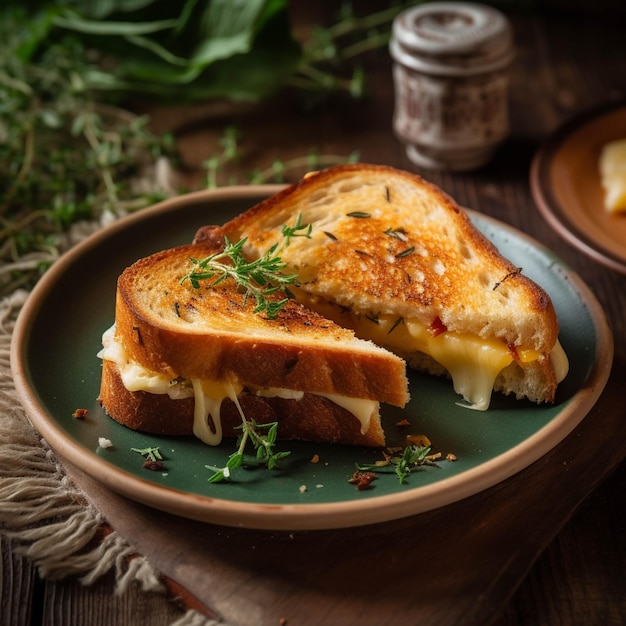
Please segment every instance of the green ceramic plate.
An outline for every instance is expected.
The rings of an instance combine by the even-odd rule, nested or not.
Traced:
[[[209,484],[207,465],[222,466],[234,447],[231,441],[212,449],[193,437],[166,438],[131,431],[106,416],[97,404],[101,365],[97,356],[103,331],[113,323],[116,279],[123,269],[138,258],[167,247],[189,242],[200,225],[225,222],[280,187],[235,187],[196,193],[170,200],[126,218],[93,235],[61,258],[44,276],[23,309],[13,336],[12,361],[16,388],[31,420],[54,449],[112,490],[153,507],[193,519],[228,525],[273,529],[314,529],[353,526],[389,520],[435,508],[476,493],[523,469],[558,443],[584,418],[603,389],[611,367],[613,344],[602,310],[586,286],[554,256],[532,240],[509,227],[476,213],[470,214],[480,230],[550,293],[560,318],[562,342],[572,366],[553,406],[539,406],[495,395],[489,412],[477,412],[459,407],[449,381],[411,373],[410,382],[413,401],[403,410],[383,407],[383,419],[389,439],[400,436],[396,422],[403,417],[411,422],[410,432],[428,435],[437,451],[454,453],[459,460],[414,471],[403,486],[394,475],[381,475],[370,490],[358,491],[348,481],[357,464],[381,459],[379,451],[340,446],[287,443],[284,447],[293,451],[280,470],[245,470],[234,484]],[[164,472],[142,469],[143,457],[130,449],[159,446],[166,459]],[[88,408],[87,418],[79,420],[71,417],[76,408]],[[111,439],[113,448],[98,448],[99,437]],[[311,463],[312,456],[319,455],[319,463]]]

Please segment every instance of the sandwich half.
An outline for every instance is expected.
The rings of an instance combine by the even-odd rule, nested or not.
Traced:
[[[284,301],[279,293],[268,293],[267,303],[282,302],[272,316],[257,310],[256,301],[231,278],[220,280],[189,280],[193,259],[204,259],[221,252],[225,243],[219,236],[204,243],[173,248],[139,260],[123,272],[117,282],[115,324],[104,333],[102,352],[103,368],[99,402],[111,417],[130,428],[158,434],[177,435],[194,434],[209,445],[218,445],[223,437],[239,435],[243,417],[259,424],[278,422],[278,438],[372,446],[385,445],[379,412],[380,401],[402,406],[409,400],[406,366],[402,359],[326,319],[293,300]]]
[[[289,271],[298,274],[297,285],[289,288],[300,303],[402,357],[413,368],[437,375],[448,375],[467,406],[484,411],[489,406],[493,389],[538,403],[554,401],[557,384],[567,375],[568,360],[558,340],[559,327],[555,310],[548,294],[502,255],[471,223],[466,213],[439,188],[416,175],[384,166],[351,163],[314,173],[243,213],[224,226],[225,235],[233,240],[246,239],[244,251],[249,258],[256,258],[280,241],[283,225],[298,223],[309,227],[309,237],[299,237],[279,252]]]

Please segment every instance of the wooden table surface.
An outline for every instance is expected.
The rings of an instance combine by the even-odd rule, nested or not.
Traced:
[[[452,510],[468,515],[450,527],[450,542],[459,548],[459,564],[475,554],[462,552],[464,535],[476,538],[484,553],[475,563],[477,582],[484,563],[497,561],[498,572],[493,585],[446,586],[439,594],[427,578],[440,567],[454,565],[430,552],[413,568],[405,563],[398,567],[403,576],[414,576],[412,584],[428,589],[434,604],[459,605],[459,612],[433,613],[398,593],[397,604],[414,604],[414,621],[392,604],[385,607],[385,616],[358,618],[359,593],[335,601],[327,619],[316,615],[313,602],[306,617],[292,618],[287,624],[494,624],[500,626],[626,624],[626,467],[619,463],[626,453],[626,407],[621,388],[626,378],[626,276],[597,264],[568,244],[547,225],[534,204],[529,185],[530,160],[544,140],[571,116],[608,101],[626,98],[626,12],[594,12],[588,3],[551,3],[553,11],[510,11],[518,54],[511,75],[511,135],[492,163],[477,172],[458,174],[418,171],[452,195],[461,204],[483,212],[526,232],[550,248],[579,274],[603,305],[615,338],[615,358],[612,378],[591,416],[548,456],[500,486],[484,493],[480,517],[471,501]],[[357,149],[362,160],[414,170],[391,131],[393,100],[389,56],[384,51],[367,58],[369,98],[359,103],[343,98],[329,99],[312,112],[302,108],[296,95],[287,92],[267,103],[252,107],[149,108],[155,130],[174,129],[191,172],[214,151],[225,126],[236,126],[240,133],[241,158],[233,170],[244,181],[245,173],[316,150],[320,154],[346,155]],[[55,582],[41,581],[28,561],[16,554],[10,542],[2,538],[0,623],[14,626],[88,624],[92,626],[146,624],[157,626],[171,623],[182,614],[170,599],[133,589],[121,597],[114,596],[111,576],[87,588],[74,581]],[[383,529],[363,530],[360,538],[398,559],[398,531],[410,531],[413,523],[440,522],[442,514],[436,512]],[[355,585],[361,585],[363,601],[380,582],[354,570]],[[201,600],[230,623],[255,624],[239,615],[240,622],[209,605],[209,596]],[[325,546],[338,546],[342,536],[326,532]],[[279,614],[266,611],[263,624],[278,624]],[[225,555],[216,566],[225,571]],[[472,614],[473,598],[481,608]],[[556,482],[546,485],[546,475]],[[196,581],[195,592],[204,587]]]

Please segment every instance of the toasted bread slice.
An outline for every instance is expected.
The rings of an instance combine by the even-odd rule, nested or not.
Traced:
[[[379,419],[371,418],[366,429],[348,410],[320,395],[305,393],[298,399],[277,396],[265,397],[249,391],[238,394],[237,400],[244,414],[258,424],[279,423],[278,436],[280,440],[297,440],[319,443],[329,443],[359,446],[380,447],[385,445],[385,436]],[[99,400],[109,415],[129,428],[158,435],[179,436],[194,434],[195,399],[192,395],[173,399],[166,394],[160,394],[143,391],[130,391],[125,387],[118,364],[104,359]],[[235,403],[229,398],[225,398],[220,408],[220,418],[223,438],[240,436],[241,416]]]
[[[311,236],[293,238],[279,252],[289,272],[297,272],[300,281],[294,293],[298,301],[404,357],[412,367],[435,373],[451,374],[456,388],[475,408],[486,409],[493,388],[538,402],[553,401],[557,384],[567,370],[567,361],[557,340],[559,329],[554,307],[547,293],[512,264],[471,223],[466,213],[442,190],[416,175],[384,166],[353,164],[333,167],[311,175],[248,210],[225,225],[224,232],[231,241],[246,238],[245,252],[253,259],[283,239],[283,227],[300,223],[311,226]]]
[[[208,409],[229,399],[235,404],[245,395],[258,398],[253,404],[248,398],[245,404],[270,407],[262,415],[273,414],[291,426],[279,427],[279,437],[362,443],[381,446],[384,442],[378,410],[379,401],[403,406],[408,400],[408,384],[403,360],[370,342],[360,340],[352,333],[290,299],[274,319],[254,312],[255,301],[238,290],[230,278],[218,284],[202,283],[197,288],[184,279],[192,267],[190,258],[203,259],[217,251],[215,242],[171,248],[140,260],[125,271],[118,280],[114,331],[105,334],[104,367],[100,403],[115,420],[141,430],[173,433],[188,430],[189,398],[195,399],[197,430],[203,430],[206,443],[217,443],[219,426],[226,435],[233,430],[226,417],[223,424],[197,424],[198,420],[220,420]],[[350,412],[357,401],[365,402],[366,413]],[[311,438],[311,424],[319,425],[318,438]],[[304,423],[308,414],[312,424]]]

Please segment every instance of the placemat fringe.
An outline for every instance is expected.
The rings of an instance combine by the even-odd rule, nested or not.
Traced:
[[[170,626],[225,626],[223,622],[208,618],[193,610],[188,610],[182,617],[171,624]]]
[[[28,296],[28,292],[20,289],[0,301],[0,532],[14,542],[16,551],[33,563],[42,578],[57,581],[74,575],[83,585],[90,585],[113,569],[115,575],[116,593],[122,595],[133,584],[139,584],[143,591],[161,593],[167,592],[157,573],[145,557],[138,555],[122,536],[108,526],[105,519],[68,477],[52,450],[32,425],[18,400],[10,369],[10,352],[11,334],[20,309]],[[190,609],[170,626],[224,626],[223,624]]]
[[[106,526],[106,520],[89,502],[66,474],[52,451],[30,423],[18,400],[10,371],[10,338],[19,310],[28,296],[27,291],[17,291],[0,301],[0,503],[0,528],[5,536],[15,542],[17,551],[27,557],[37,568],[42,577],[54,580],[76,575],[83,584],[90,584],[111,570],[115,570],[116,588],[122,594],[134,580],[145,590],[164,591],[159,578],[145,558],[138,555],[115,530],[102,535],[102,528]]]

